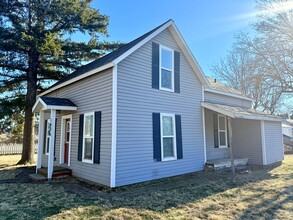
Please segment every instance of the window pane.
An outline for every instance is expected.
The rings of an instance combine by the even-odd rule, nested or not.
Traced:
[[[70,132],[66,132],[66,142],[69,142],[70,134]]]
[[[47,135],[50,136],[51,136],[51,122],[49,119],[47,122]]]
[[[168,70],[161,69],[161,87],[172,89],[172,82],[171,71],[166,71]]]
[[[173,136],[173,122],[172,117],[163,116],[163,136]]]
[[[92,152],[93,138],[85,138],[84,155],[84,159],[87,159],[92,160]]]
[[[171,70],[172,68],[172,52],[164,49],[162,49],[161,52],[161,66],[163,67]]]
[[[226,137],[225,132],[219,132],[220,136],[219,134],[220,140],[220,146],[226,146],[226,139],[225,135]]]
[[[222,130],[226,130],[225,127],[225,117],[219,117],[219,129]]]
[[[47,147],[46,152],[49,153],[49,150],[50,138],[47,138],[47,142],[46,145]]]
[[[93,136],[93,115],[89,115],[91,116],[86,116],[85,119],[85,136]]]
[[[173,140],[172,136],[171,138],[163,138],[163,150],[164,152],[163,151],[164,158],[169,157],[174,157],[173,141]]]

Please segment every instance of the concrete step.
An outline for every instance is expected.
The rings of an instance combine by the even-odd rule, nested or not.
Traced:
[[[35,173],[31,173],[33,174],[29,174],[29,178],[33,180],[34,181],[42,182],[47,181],[47,178],[45,176]]]

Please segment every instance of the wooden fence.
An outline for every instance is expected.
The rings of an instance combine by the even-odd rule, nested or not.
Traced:
[[[0,155],[6,155],[21,154],[22,152],[22,144],[12,144],[0,143]],[[35,146],[35,154],[37,151],[37,143]]]

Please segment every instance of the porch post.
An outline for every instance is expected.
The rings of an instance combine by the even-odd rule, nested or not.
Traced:
[[[228,118],[228,122],[229,136],[229,140],[230,152],[231,168],[232,174],[235,175],[235,170],[234,157],[233,153],[232,140],[232,131],[231,120],[232,120],[229,116]]]
[[[48,171],[47,176],[48,180],[52,179],[53,170],[54,156],[54,151],[55,135],[56,117],[56,110],[53,110],[52,108],[51,113],[51,118],[50,116],[51,122],[51,135],[49,147],[48,167]]]
[[[40,110],[39,115],[39,121],[38,138],[38,143],[37,160],[36,172],[37,174],[37,169],[41,168],[42,160],[42,149],[44,142],[43,144],[44,136],[43,138],[44,134],[44,111],[42,110]]]

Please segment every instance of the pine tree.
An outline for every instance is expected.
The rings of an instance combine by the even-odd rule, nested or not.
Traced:
[[[18,164],[33,163],[34,144],[33,139],[34,116],[32,112],[32,108],[36,100],[36,95],[49,85],[48,82],[60,79],[86,62],[98,58],[108,50],[116,48],[119,44],[115,43],[109,43],[99,38],[108,36],[107,29],[109,19],[107,15],[103,15],[96,9],[91,7],[91,0],[0,0],[0,93],[0,110],[5,108],[5,104],[10,103],[12,108],[23,109],[25,117],[24,123],[23,144],[23,148],[22,157]],[[85,35],[85,39],[90,39],[86,42],[77,42],[71,39],[75,33],[81,33]],[[16,102],[23,95],[25,102]]]

